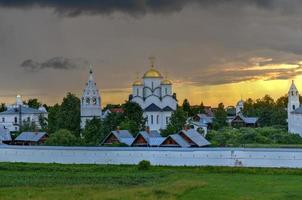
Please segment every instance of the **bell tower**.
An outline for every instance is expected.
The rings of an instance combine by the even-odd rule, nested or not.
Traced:
[[[299,94],[299,93],[293,80],[290,88],[288,92],[288,116],[290,116],[290,113],[300,107]]]
[[[83,95],[81,99],[81,128],[84,129],[86,124],[86,121],[89,120],[93,119],[94,117],[99,118],[101,118],[102,114],[101,105],[101,98],[95,82],[94,80],[92,67],[90,64],[89,76],[89,80],[87,81],[85,89],[83,91]]]

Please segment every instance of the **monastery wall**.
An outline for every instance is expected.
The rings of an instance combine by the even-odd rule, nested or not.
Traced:
[[[281,149],[229,148],[190,148],[186,149],[176,148],[153,148],[127,147],[123,148],[99,147],[42,147],[4,146],[0,146],[0,162],[14,162],[37,163],[50,163],[73,164],[111,164],[115,165],[124,164],[136,164],[143,160],[148,160],[154,165],[185,166],[228,166],[232,167],[236,166],[249,167],[271,167],[278,168],[282,167],[291,168],[302,168],[302,149]]]

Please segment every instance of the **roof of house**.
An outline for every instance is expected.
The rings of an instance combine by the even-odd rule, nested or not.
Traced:
[[[162,111],[174,111],[171,107],[167,106],[163,108]]]
[[[48,134],[45,132],[24,132],[20,134],[15,140],[16,141],[24,141],[37,142],[41,139],[46,135]]]
[[[19,114],[20,112],[20,107],[21,109],[21,114],[44,114],[47,112],[37,109],[24,106],[20,106],[19,108],[11,108],[5,111],[0,113],[0,115],[15,114]]]
[[[120,142],[125,144],[130,145],[133,143],[134,139],[133,135],[131,133],[130,134],[128,130],[120,130],[116,131],[113,131],[111,132]],[[108,137],[110,135],[109,133]]]
[[[237,116],[241,118],[244,122],[244,123],[249,124],[256,124],[259,118],[257,117],[246,117],[241,114],[239,114],[232,119],[233,121]]]
[[[174,134],[170,135],[164,140],[163,141],[161,144],[163,144],[165,140],[169,139],[170,138],[176,142],[180,147],[185,148],[190,147],[190,144],[183,139],[179,134]]]
[[[194,129],[191,129],[187,130],[182,130],[181,132],[183,133],[194,142],[197,146],[201,147],[203,146],[207,146],[211,144],[211,143],[204,138],[201,134]]]
[[[205,114],[198,114],[199,119],[200,118],[199,122],[206,124],[210,124],[213,123],[213,119],[214,117],[209,116]]]
[[[145,139],[149,146],[158,146],[163,142],[165,138],[161,136],[159,132],[154,130],[153,131],[147,132],[148,131],[143,131],[139,132],[135,139],[140,136],[141,136]],[[134,139],[133,143],[135,141]]]
[[[0,141],[12,141],[11,135],[9,130],[7,129],[3,126],[1,126],[0,129]]]

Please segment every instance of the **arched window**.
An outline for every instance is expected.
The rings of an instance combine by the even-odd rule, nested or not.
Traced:
[[[295,110],[295,105],[292,106],[293,110]]]
[[[18,122],[18,118],[16,116],[14,119],[15,124],[19,123]]]
[[[151,124],[153,124],[153,115],[151,115]]]
[[[94,96],[93,101],[93,105],[96,105],[97,104],[97,100]]]
[[[165,95],[169,94],[168,93],[168,89],[166,87],[165,89]]]
[[[86,100],[86,104],[88,104],[89,106],[90,102],[90,98],[87,97]]]

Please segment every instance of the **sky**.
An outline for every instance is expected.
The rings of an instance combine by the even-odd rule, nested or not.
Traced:
[[[298,89],[302,90],[302,12],[301,14],[302,2],[298,0],[118,0],[112,1],[78,0],[0,0],[0,102],[12,103],[16,95],[21,94],[24,99],[37,98],[50,105],[61,101],[68,91],[80,97],[88,78],[89,64],[93,65],[96,81],[101,93],[103,106],[109,103],[122,103],[127,100],[131,90],[131,84],[136,78],[138,72],[141,77],[150,67],[148,57],[154,56],[156,68],[174,82],[173,87],[180,103],[187,97],[192,104],[204,104],[214,106],[223,101],[225,105],[235,105],[238,99],[259,98],[267,94],[277,98],[286,94],[292,80],[296,81]]]

